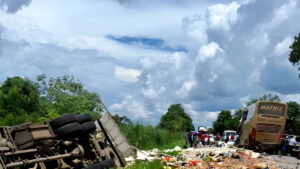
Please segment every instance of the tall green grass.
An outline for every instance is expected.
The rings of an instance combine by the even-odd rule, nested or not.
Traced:
[[[160,160],[155,160],[151,161],[141,161],[137,162],[134,164],[127,167],[125,168],[128,169],[163,169],[164,167],[164,166],[161,162]]]
[[[136,147],[140,149],[149,150],[155,148],[162,149],[160,150],[174,148],[175,146],[179,146],[181,147],[183,146],[185,141],[185,137],[183,133],[176,132],[172,132],[164,129],[155,128],[149,125],[148,126],[144,126],[140,124],[136,124],[132,125],[121,125],[120,127],[122,131],[130,143],[131,144]]]

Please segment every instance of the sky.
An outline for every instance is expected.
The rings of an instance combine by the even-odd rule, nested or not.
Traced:
[[[299,70],[288,61],[290,49],[294,36],[300,32],[300,1],[294,0],[234,0],[151,0],[39,0],[0,0],[0,82],[6,81],[7,77],[20,76],[35,80],[38,75],[45,74],[49,77],[58,77],[64,75],[71,75],[78,77],[88,91],[98,93],[112,114],[125,115],[135,122],[146,124],[157,125],[161,117],[167,110],[170,105],[180,103],[191,117],[195,127],[201,125],[212,126],[220,110],[233,110],[244,107],[248,100],[270,93],[278,95],[282,102],[293,101],[300,103],[300,82],[298,78]]]

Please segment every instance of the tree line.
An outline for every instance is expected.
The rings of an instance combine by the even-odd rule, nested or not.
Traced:
[[[32,81],[27,78],[19,77],[19,76],[8,78],[0,85],[0,126],[6,126],[15,125],[27,122],[37,123],[41,123],[47,120],[50,120],[65,113],[73,113],[75,114],[90,113],[95,120],[101,116],[102,108],[100,101],[100,96],[96,93],[85,90],[83,85],[78,78],[72,77],[74,76],[65,75],[61,77],[52,78],[47,78],[45,74],[37,76],[36,81]],[[166,129],[167,130],[177,132],[193,130],[192,120],[188,114],[184,110],[181,104],[172,104],[169,108],[166,114],[162,116],[159,123],[156,128]],[[119,125],[133,125],[133,124],[128,117],[115,114],[113,117]]]
[[[6,126],[20,124],[25,122],[40,123],[44,122],[46,120],[50,120],[65,113],[72,113],[76,114],[87,113],[91,114],[93,118],[98,118],[99,114],[102,110],[101,104],[98,103],[100,98],[98,94],[85,90],[81,82],[73,77],[67,75],[60,77],[47,79],[44,74],[37,77],[37,81],[35,82],[28,79],[29,78],[15,77],[7,78],[0,87],[0,126]]]
[[[7,78],[0,87],[0,126],[6,126],[20,124],[25,122],[40,123],[54,118],[65,113],[73,113],[75,114],[90,113],[95,120],[101,116],[102,107],[100,103],[100,96],[96,93],[85,90],[83,85],[78,78],[67,75],[61,77],[51,78],[48,79],[45,74],[37,76],[35,83],[27,78],[17,77]],[[162,115],[159,124],[154,128],[165,129],[174,132],[185,132],[194,130],[191,117],[187,114],[181,104],[172,104],[164,115]],[[225,130],[236,129],[242,114],[242,108],[235,110],[233,115],[230,110],[222,110],[213,124],[213,128],[211,132],[217,132],[221,133]],[[300,107],[298,103],[293,101],[287,102],[288,108],[287,121],[287,128],[290,128],[297,133],[300,133],[298,125],[299,125],[300,111],[299,112]],[[247,106],[259,100],[268,100],[281,101],[277,95],[268,94],[261,97],[252,99],[246,103]],[[118,125],[133,125],[133,124],[128,117],[116,114],[113,116]]]

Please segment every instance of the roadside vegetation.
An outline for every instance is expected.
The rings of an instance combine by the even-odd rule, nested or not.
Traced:
[[[127,167],[125,168],[128,169],[163,169],[164,167],[164,166],[161,162],[160,160],[155,160],[153,161],[138,161],[134,164]]]
[[[140,149],[149,150],[155,148],[162,149],[160,150],[167,149],[171,149],[175,147],[175,146],[179,146],[183,147],[183,146],[185,142],[185,137],[183,133],[170,131],[165,129],[156,128],[152,126],[148,125],[149,126],[144,126],[140,124],[135,124],[133,125],[122,125],[121,129],[124,134],[130,143],[134,146]]]

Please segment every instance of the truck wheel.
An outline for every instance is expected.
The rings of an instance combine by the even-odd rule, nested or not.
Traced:
[[[80,133],[81,131],[81,125],[79,123],[75,122],[73,123],[71,123],[63,126],[55,130],[55,133],[60,136],[63,137],[71,136],[73,134]]]
[[[74,114],[68,113],[66,114],[64,114],[54,119],[49,122],[53,130],[60,128],[60,127],[70,123],[76,122],[76,116]]]
[[[105,158],[108,159],[112,159],[117,167],[121,167],[121,165],[120,161],[118,157],[115,153],[111,147],[108,147],[104,149]]]
[[[86,122],[93,121],[93,120],[90,114],[89,113],[85,113],[85,114],[78,115],[76,116],[77,122],[81,124]]]
[[[86,122],[82,124],[81,125],[81,134],[86,135],[96,130],[96,124],[95,126],[94,122]]]
[[[89,166],[83,169],[108,169],[116,166],[115,165],[115,164],[113,160],[111,159],[107,160],[105,160],[100,163]]]

